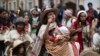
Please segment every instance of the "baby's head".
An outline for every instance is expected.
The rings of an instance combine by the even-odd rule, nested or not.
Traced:
[[[60,26],[62,27],[58,27],[58,31],[61,33],[62,37],[66,38],[67,39],[71,38],[70,37],[70,32],[68,28],[64,26]]]

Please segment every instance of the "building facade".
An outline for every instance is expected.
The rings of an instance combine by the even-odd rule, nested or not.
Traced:
[[[3,7],[3,0],[0,0],[0,7]]]
[[[87,9],[85,10],[89,9],[87,8],[87,4],[88,2],[92,2],[94,6],[94,8],[96,8],[100,6],[100,0],[0,0],[1,7],[2,5],[5,9],[10,10],[17,10],[18,7],[20,7],[24,10],[29,10],[35,6],[37,6],[42,9],[45,5],[46,8],[51,7],[57,7],[59,3],[60,4],[63,3],[61,4],[67,8],[72,8],[74,10],[74,14],[78,9],[79,11],[79,5],[85,5],[83,6]],[[2,4],[3,2],[3,6]]]
[[[4,0],[3,2],[5,3],[3,4],[5,9],[10,10],[17,10],[18,7],[20,7],[24,10],[28,10],[34,7],[35,6],[39,6],[38,0]]]

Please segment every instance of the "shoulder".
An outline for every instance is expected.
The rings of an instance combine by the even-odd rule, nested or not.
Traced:
[[[93,38],[100,37],[100,35],[97,33],[96,32],[93,36]]]
[[[13,34],[17,32],[15,29],[13,30],[11,30],[10,33],[14,33]]]

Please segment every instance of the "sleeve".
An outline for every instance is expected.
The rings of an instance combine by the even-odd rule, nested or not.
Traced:
[[[79,21],[75,21],[76,22],[73,22],[72,26],[75,30],[77,27],[77,22]]]
[[[88,24],[87,28],[87,32],[90,32],[90,26]]]
[[[43,35],[46,28],[46,25],[42,25],[39,31],[38,36],[41,38],[39,39],[43,39]]]
[[[98,44],[98,39],[99,41],[98,36],[98,34],[96,32],[93,36],[93,42],[96,47],[96,44]]]
[[[94,12],[94,18],[98,18],[98,14],[96,10]]]
[[[4,37],[6,37],[5,40],[5,44],[6,42],[11,40],[11,33],[8,34]]]

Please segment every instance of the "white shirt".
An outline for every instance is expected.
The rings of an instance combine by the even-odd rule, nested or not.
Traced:
[[[5,40],[6,39],[9,32],[9,31],[8,29],[5,33],[1,34],[0,35],[0,40]]]
[[[26,33],[26,34],[23,35],[25,36],[20,36],[20,34],[16,31],[18,30],[11,30],[8,35],[6,40],[4,41],[8,41],[19,40],[17,39],[24,41],[29,41],[31,44],[33,41],[33,40],[30,35]]]
[[[66,19],[62,19],[62,25],[69,27],[71,27],[73,22],[75,22],[77,20],[70,18],[67,22]]]
[[[93,36],[93,42],[95,46],[99,46],[98,45],[100,46],[100,35],[97,33],[96,32]]]

